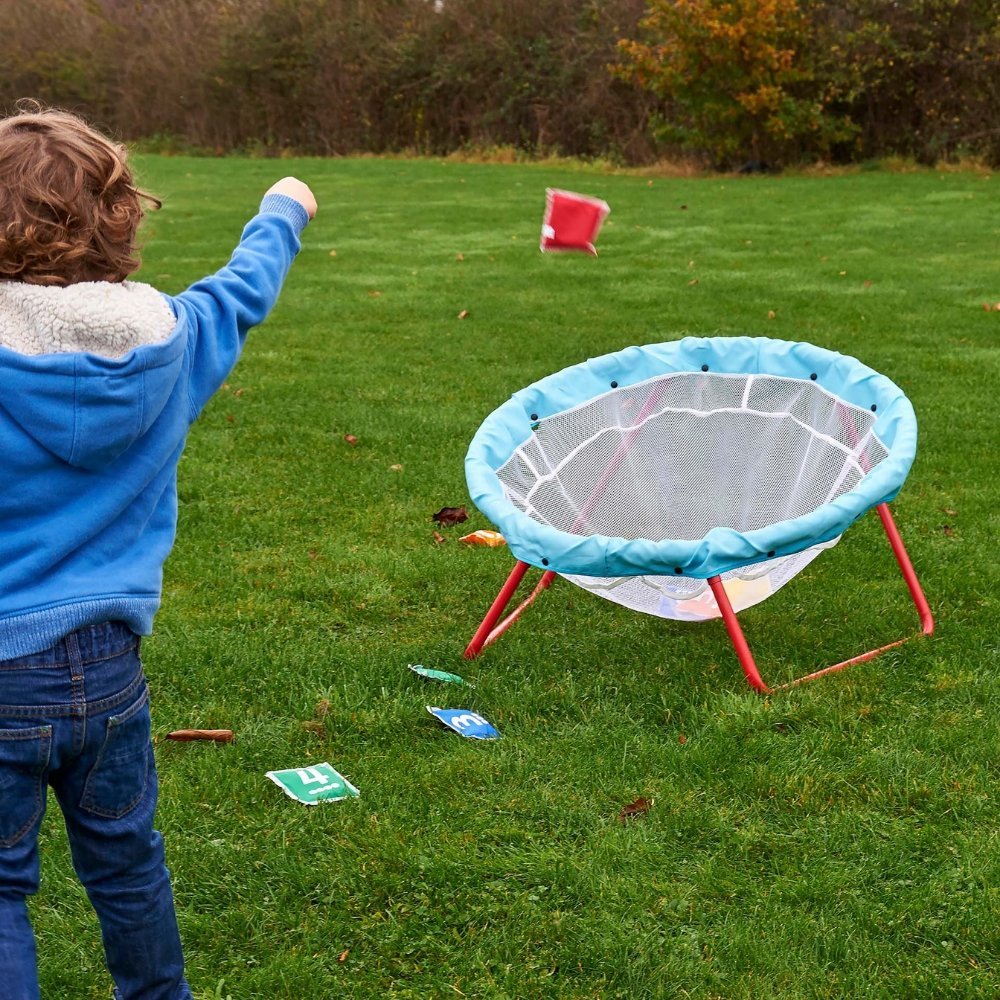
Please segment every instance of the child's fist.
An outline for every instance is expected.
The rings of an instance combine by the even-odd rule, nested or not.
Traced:
[[[318,206],[314,195],[307,185],[294,177],[286,177],[273,184],[265,194],[278,194],[288,196],[300,203],[306,211],[311,220],[315,217]]]

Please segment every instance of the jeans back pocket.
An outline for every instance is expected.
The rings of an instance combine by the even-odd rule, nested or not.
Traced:
[[[47,784],[46,774],[51,752],[52,726],[39,726],[31,728],[15,729],[0,728],[0,848],[10,848],[17,844],[40,819],[45,809]]]
[[[104,818],[117,819],[122,817],[136,806],[144,796],[148,784],[151,747],[151,728],[148,687],[144,685],[140,697],[122,713],[108,717],[104,742],[86,779],[80,804],[81,808]]]

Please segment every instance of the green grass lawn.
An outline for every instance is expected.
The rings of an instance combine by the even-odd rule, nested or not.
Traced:
[[[1000,301],[1000,179],[973,172],[685,179],[609,174],[581,167],[368,159],[279,161],[142,157],[140,179],[166,202],[149,221],[142,279],[172,293],[223,263],[268,184],[288,172],[309,181],[321,205],[280,303],[192,432],[180,470],[180,522],[155,633],[144,645],[157,738],[176,728],[233,728],[233,745],[157,743],[163,829],[194,992],[200,998],[548,998],[993,997],[1000,993],[1000,677],[998,610],[1000,313],[982,307]],[[629,612],[560,580],[495,647],[471,663],[461,653],[511,565],[509,551],[458,545],[460,533],[491,526],[478,512],[436,544],[431,515],[442,506],[468,504],[462,461],[475,428],[510,393],[564,366],[633,344],[676,339],[686,334],[761,335],[809,342],[856,356],[902,385],[915,406],[921,434],[917,460],[893,510],[939,624],[937,634],[812,684],[764,699],[747,688],[721,623],[681,624]],[[784,680],[917,630],[916,616],[875,516],[869,514],[787,588],[740,617],[767,680]],[[45,826],[43,888],[33,907],[46,998],[107,998],[96,920],[74,878],[55,811]],[[538,253],[545,186],[573,188],[611,203],[596,259]],[[307,809],[284,797],[264,772],[327,759],[362,791],[360,799]],[[471,708],[503,732],[495,744],[461,740],[426,713],[426,704]],[[470,692],[419,679],[409,662],[458,672],[476,685]],[[654,800],[648,813],[623,825],[618,812],[639,796]]]

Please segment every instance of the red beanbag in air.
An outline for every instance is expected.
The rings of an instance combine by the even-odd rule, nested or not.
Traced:
[[[542,226],[540,246],[541,251],[580,251],[596,256],[597,252],[594,243],[601,226],[610,209],[605,201],[568,191],[548,188],[546,192],[546,207]]]

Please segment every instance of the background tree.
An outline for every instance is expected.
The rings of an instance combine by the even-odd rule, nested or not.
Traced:
[[[858,130],[848,117],[831,110],[836,91],[816,75],[813,26],[798,0],[649,0],[647,14],[639,24],[642,39],[619,41],[621,59],[615,72],[655,94],[663,103],[656,125],[658,137],[666,143],[709,156],[715,165],[731,165],[744,160],[780,162],[828,152],[832,145],[848,142]]]
[[[681,150],[724,168],[759,159],[777,165],[821,158],[846,161],[896,154],[927,162],[973,154],[1000,163],[1000,0],[232,0],[0,0],[0,106],[28,96],[77,109],[130,139],[149,138],[179,149],[321,154],[408,152],[442,155],[465,148],[529,155],[562,154],[640,164]]]

